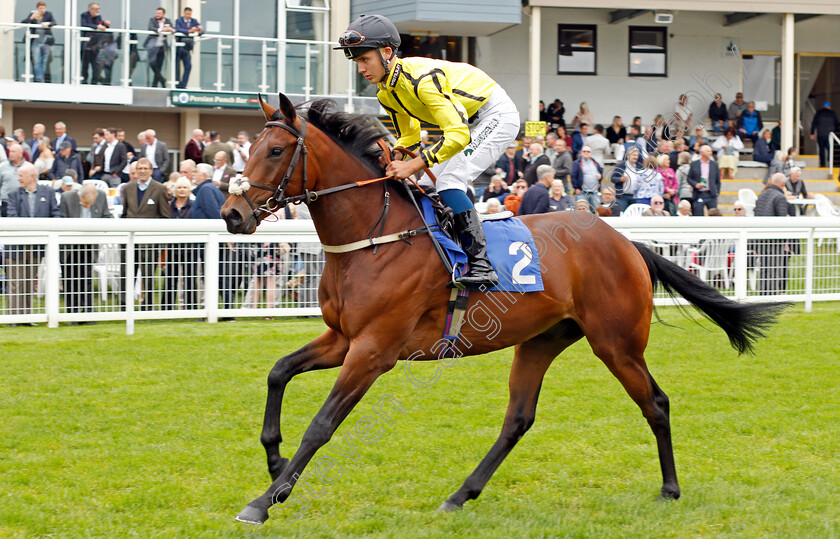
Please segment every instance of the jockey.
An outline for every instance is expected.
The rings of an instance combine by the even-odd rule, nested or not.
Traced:
[[[520,118],[516,107],[502,88],[482,70],[468,64],[419,57],[397,58],[396,53],[401,41],[398,31],[392,22],[380,15],[362,15],[337,39],[347,58],[357,62],[358,71],[371,83],[378,85],[377,99],[391,117],[398,135],[396,145],[419,151],[417,158],[401,161],[402,155],[387,165],[386,174],[400,181],[428,167],[437,177],[436,189],[441,199],[455,213],[455,224],[463,248],[469,259],[469,271],[457,280],[464,285],[497,285],[498,278],[487,258],[486,241],[478,215],[466,192],[469,184],[488,168],[495,163],[519,132]],[[420,151],[420,121],[439,127],[443,132],[441,140]]]

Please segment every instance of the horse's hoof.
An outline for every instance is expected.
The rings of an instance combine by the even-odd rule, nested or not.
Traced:
[[[439,513],[453,512],[461,510],[463,506],[453,503],[448,500],[443,502],[436,512]]]
[[[287,467],[290,461],[286,458],[281,458],[275,467],[269,469],[270,474],[273,481],[277,479]]]
[[[262,524],[269,518],[267,510],[250,505],[249,505],[236,516],[236,520],[242,522],[256,524]]]
[[[657,497],[656,501],[661,502],[677,500],[680,496],[680,492],[663,492]]]

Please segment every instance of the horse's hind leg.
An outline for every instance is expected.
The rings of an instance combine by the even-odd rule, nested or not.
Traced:
[[[470,476],[465,480],[464,484],[441,505],[438,511],[448,511],[460,509],[466,501],[477,498],[493,474],[516,444],[534,423],[538,396],[544,376],[553,359],[564,349],[578,338],[558,340],[543,334],[530,340],[517,345],[509,379],[509,403],[500,435],[488,453]]]
[[[261,441],[266,451],[268,467],[272,480],[276,479],[288,464],[288,459],[282,458],[279,451],[279,445],[282,441],[280,426],[280,419],[283,395],[287,384],[295,376],[304,372],[337,367],[343,363],[349,344],[344,336],[328,328],[326,332],[297,351],[282,358],[276,362],[268,377],[268,391]]]
[[[647,368],[643,355],[647,340],[647,332],[626,331],[617,337],[615,330],[607,338],[596,339],[591,332],[587,331],[587,337],[595,353],[606,365],[621,383],[632,399],[637,403],[655,435],[663,479],[660,498],[677,499],[681,495],[677,479],[671,436],[669,413],[669,399],[656,383]]]

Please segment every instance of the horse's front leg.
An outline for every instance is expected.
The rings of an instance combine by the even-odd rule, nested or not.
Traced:
[[[264,421],[261,436],[261,442],[265,448],[269,472],[273,480],[277,478],[289,462],[288,459],[282,458],[279,451],[279,445],[282,441],[280,419],[284,390],[293,377],[304,372],[337,367],[342,364],[349,348],[349,342],[343,335],[330,328],[320,336],[295,352],[284,357],[276,362],[268,377],[268,390]]]
[[[330,440],[335,431],[380,375],[394,367],[398,356],[399,346],[388,346],[373,339],[360,342],[354,341],[351,345],[335,384],[324,404],[314,418],[304,434],[299,448],[289,464],[264,494],[253,501],[239,513],[236,520],[252,523],[264,523],[268,518],[268,509],[276,503],[281,503],[287,499],[306,466],[317,451]]]

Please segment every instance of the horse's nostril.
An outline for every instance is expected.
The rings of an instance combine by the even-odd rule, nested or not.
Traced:
[[[232,224],[240,224],[242,221],[242,217],[240,213],[235,209],[230,209],[224,216],[225,220]]]

